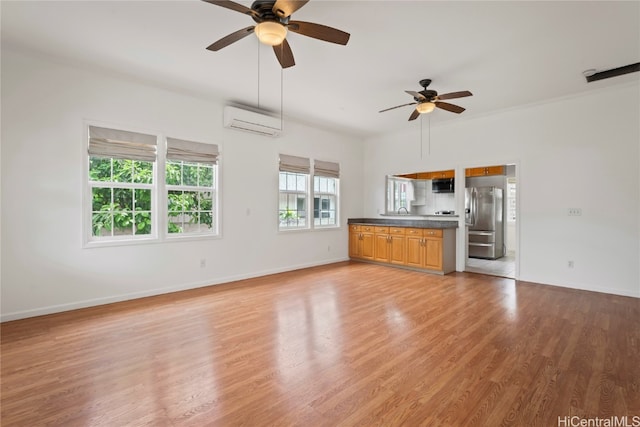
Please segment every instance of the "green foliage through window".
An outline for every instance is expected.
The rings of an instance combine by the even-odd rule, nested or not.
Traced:
[[[214,208],[213,203],[214,165],[169,160],[166,164],[166,172],[168,215],[167,231],[171,234],[184,233],[196,233],[210,231],[214,226]]]
[[[148,185],[153,183],[153,163],[149,162],[133,160],[90,157],[89,170],[89,178],[91,182],[92,202],[92,236],[147,235],[152,233],[151,198],[151,190]]]

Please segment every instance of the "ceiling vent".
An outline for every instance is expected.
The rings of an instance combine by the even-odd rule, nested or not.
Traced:
[[[241,109],[236,107],[228,106],[224,106],[224,127],[270,137],[276,137],[280,135],[281,131],[281,120],[278,118],[255,112]]]

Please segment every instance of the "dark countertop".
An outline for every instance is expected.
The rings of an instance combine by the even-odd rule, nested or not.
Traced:
[[[458,228],[458,222],[456,221],[421,219],[375,218],[348,218],[348,224],[359,224],[382,225],[388,225],[421,228],[446,229],[451,229]]]

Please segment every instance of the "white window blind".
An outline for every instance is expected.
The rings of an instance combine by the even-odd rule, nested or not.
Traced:
[[[148,161],[152,162],[156,160],[156,149],[157,139],[155,135],[150,135],[139,133],[92,126],[89,126],[89,143],[88,152],[90,156],[95,157],[115,158]]]
[[[167,137],[167,160],[180,160],[190,162],[213,164],[217,164],[219,153],[218,145],[214,144],[208,144],[172,138]]]
[[[340,172],[340,168],[338,163],[316,160],[314,162],[314,175],[321,176],[336,178],[339,178]]]
[[[310,159],[306,158],[288,155],[280,154],[280,159],[279,170],[283,172],[289,172],[306,174],[310,174]]]

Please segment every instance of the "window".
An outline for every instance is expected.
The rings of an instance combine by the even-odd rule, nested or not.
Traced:
[[[217,163],[218,151],[216,145],[167,138],[167,152],[165,173],[168,211],[167,232],[171,235],[179,234],[183,235],[194,234],[217,234],[217,197],[216,193],[217,185]]]
[[[386,214],[394,214],[398,213],[403,209],[405,209],[407,214],[411,212],[411,206],[410,202],[414,199],[414,185],[413,180],[391,175],[387,175],[386,180],[387,187],[386,191]]]
[[[155,218],[153,210],[155,193],[154,184],[156,153],[156,136],[89,126],[89,188],[91,196],[91,240],[111,240],[141,238],[147,238],[154,235],[154,226]]]
[[[166,144],[166,160],[157,158],[157,136],[126,131],[89,126],[88,171],[88,190],[91,202],[87,209],[90,219],[90,231],[86,240],[92,242],[131,241],[195,235],[218,235],[218,202],[217,176],[218,146],[169,138],[159,141]]]
[[[507,201],[507,222],[516,222],[516,177],[508,177],[507,180],[507,193],[506,197]]]
[[[339,181],[339,165],[335,163],[316,160],[314,163],[314,226],[319,227],[334,227],[338,226],[338,203]]]
[[[310,163],[309,159],[300,157],[284,155],[280,155],[279,190],[279,230],[304,229],[309,227],[307,220],[307,204],[309,189]]]
[[[335,163],[316,160],[314,163],[313,192],[310,192],[310,159],[280,154],[279,188],[279,230],[285,230],[319,228],[335,227],[339,226],[338,216],[339,196],[339,164]],[[313,217],[308,217],[308,200],[313,200]]]

